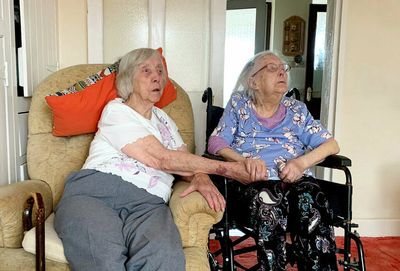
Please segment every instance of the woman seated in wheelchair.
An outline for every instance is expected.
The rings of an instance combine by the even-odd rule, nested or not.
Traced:
[[[304,103],[284,96],[288,88],[288,73],[291,67],[273,53],[266,50],[254,56],[244,67],[239,77],[234,91],[215,130],[209,140],[208,153],[220,155],[229,161],[245,161],[247,169],[255,179],[265,176],[262,180],[247,185],[237,200],[237,205],[246,206],[247,220],[256,233],[257,241],[258,258],[263,270],[285,270],[286,263],[295,259],[299,270],[337,270],[334,235],[333,228],[329,226],[331,215],[327,200],[312,176],[310,168],[328,156],[339,152],[338,144],[332,136],[318,121],[314,120]],[[291,241],[290,251],[286,246],[286,235],[290,231]]]
[[[163,111],[153,106],[161,97],[166,80],[166,75],[160,55],[156,50],[144,48],[131,51],[121,59],[117,79],[118,98],[109,102],[104,109],[98,125],[98,130],[91,144],[88,157],[82,170],[73,173],[67,178],[63,196],[56,208],[55,219],[55,228],[63,243],[65,253],[72,270],[172,270],[185,270],[185,260],[180,237],[167,204],[171,193],[171,188],[174,178],[172,174],[179,174],[192,184],[181,194],[181,197],[197,190],[204,196],[211,208],[219,211],[225,209],[225,200],[206,174],[219,174],[244,181],[251,179],[244,162],[226,162],[209,160],[189,153],[172,119]]]

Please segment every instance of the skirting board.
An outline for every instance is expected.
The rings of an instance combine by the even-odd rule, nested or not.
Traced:
[[[365,237],[379,237],[396,236],[400,236],[400,219],[353,219],[352,222],[358,224],[359,226],[358,228],[354,228],[359,234],[360,236]],[[343,229],[335,229],[335,236],[343,236]]]

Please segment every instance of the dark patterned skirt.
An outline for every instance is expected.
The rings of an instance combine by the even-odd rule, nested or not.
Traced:
[[[257,234],[258,259],[261,264],[261,270],[285,270],[287,263],[297,263],[298,270],[310,271],[315,270],[337,270],[336,256],[335,252],[336,248],[333,227],[331,226],[332,214],[325,195],[313,177],[304,177],[295,183],[285,183],[278,181],[257,182],[241,188],[241,192],[236,195],[235,205],[242,209],[241,216],[237,220],[253,229]]]

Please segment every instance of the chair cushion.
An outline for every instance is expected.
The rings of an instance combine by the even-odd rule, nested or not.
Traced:
[[[109,101],[117,97],[117,92],[115,84],[116,73],[119,63],[117,62],[82,80],[77,82],[68,88],[49,95],[45,97],[46,101],[53,113],[53,126],[52,133],[56,136],[71,136],[96,132],[97,128],[97,123],[100,118],[102,110]],[[167,80],[162,97],[155,105],[161,109],[176,99],[176,89],[168,77],[168,73],[165,59],[162,54],[162,47],[157,50],[160,52],[167,75]]]
[[[54,212],[45,220],[45,257],[51,260],[64,263],[68,263],[68,262],[64,254],[64,250],[63,245],[61,240],[58,236],[54,228]],[[25,251],[35,254],[36,250],[35,245],[35,232],[36,228],[35,227],[25,233],[22,245]]]

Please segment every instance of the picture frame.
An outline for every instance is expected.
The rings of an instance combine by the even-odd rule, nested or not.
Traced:
[[[283,55],[287,56],[291,56],[302,55],[304,52],[305,28],[305,20],[298,16],[291,16],[284,21],[283,28],[283,46],[282,51]]]

